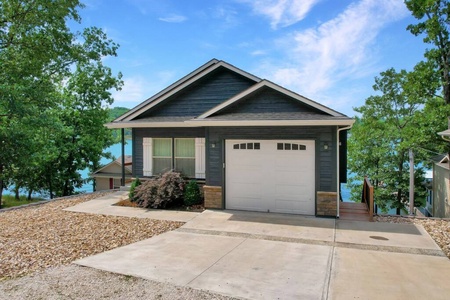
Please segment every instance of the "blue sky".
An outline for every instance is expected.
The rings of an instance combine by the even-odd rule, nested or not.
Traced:
[[[102,28],[120,47],[117,58],[107,58],[105,62],[115,72],[122,72],[125,85],[122,91],[114,93],[115,102],[113,106],[133,107],[198,67],[213,58],[223,60],[255,75],[272,81],[304,96],[350,116],[354,116],[353,107],[363,105],[366,98],[374,93],[372,89],[375,76],[390,67],[410,70],[418,61],[422,60],[425,47],[421,37],[415,37],[406,30],[407,25],[418,22],[410,14],[401,0],[188,0],[84,0],[86,6],[81,12],[83,27],[96,26]]]

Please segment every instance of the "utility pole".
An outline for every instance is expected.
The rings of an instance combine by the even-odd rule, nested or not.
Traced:
[[[412,149],[409,149],[409,153],[410,173],[410,177],[409,200],[409,213],[410,215],[414,215],[414,154]]]

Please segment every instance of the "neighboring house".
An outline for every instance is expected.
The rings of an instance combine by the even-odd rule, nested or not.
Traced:
[[[450,195],[450,183],[449,179],[450,172],[449,163],[449,159],[448,155],[444,155],[435,157],[433,165],[433,172],[432,195],[432,201],[428,200],[427,205],[428,210],[430,214],[434,217],[441,218],[450,218],[450,203],[449,199]]]
[[[120,157],[96,171],[91,174],[91,177],[95,179],[95,191],[114,189],[120,188],[121,184],[122,174],[122,157]],[[125,171],[126,181],[131,181],[132,175],[132,155],[125,155]]]
[[[212,208],[300,214],[338,216],[340,182],[346,182],[347,132],[355,120],[273,83],[259,78],[222,61],[213,59],[158,93],[107,125],[110,128],[132,128],[133,158],[133,177],[146,178],[173,169],[179,170],[189,177],[204,180],[205,207]]]

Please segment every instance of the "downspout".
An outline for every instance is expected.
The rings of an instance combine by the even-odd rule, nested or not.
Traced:
[[[336,140],[337,140],[336,144],[336,148],[337,154],[336,152],[337,158],[337,171],[336,175],[337,181],[337,199],[336,197],[337,205],[337,218],[341,217],[340,216],[339,214],[340,206],[340,175],[339,177],[340,171],[340,156],[339,158],[340,150],[339,151],[340,144],[339,136],[340,131],[344,130],[348,130],[352,128],[352,125],[349,125],[349,126],[341,128],[338,127],[337,131],[337,135]]]

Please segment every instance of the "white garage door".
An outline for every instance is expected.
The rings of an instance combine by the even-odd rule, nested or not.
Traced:
[[[315,142],[310,140],[226,140],[226,208],[229,209],[285,213],[315,215]]]

